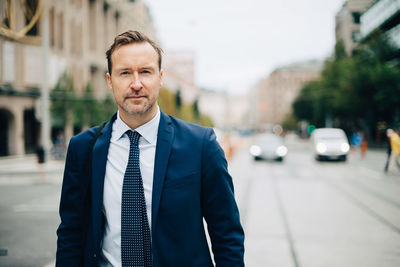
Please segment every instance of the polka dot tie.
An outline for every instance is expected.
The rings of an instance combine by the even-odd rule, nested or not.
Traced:
[[[139,151],[138,142],[140,137],[139,133],[128,130],[127,134],[130,140],[130,149],[128,162],[124,177],[122,192],[121,221],[121,259],[123,267],[145,267],[152,266],[152,256],[151,247],[150,230],[148,221],[144,194],[143,183],[140,171],[139,158]]]

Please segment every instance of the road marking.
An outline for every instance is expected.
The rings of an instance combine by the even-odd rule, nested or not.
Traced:
[[[379,221],[386,226],[391,229],[398,234],[400,234],[400,228],[381,215],[372,208],[371,208],[355,196],[347,189],[343,186],[335,182],[323,175],[321,175],[321,172],[314,167],[313,166],[314,171],[318,174],[319,177],[322,177],[321,181],[325,182],[328,185],[332,187],[338,192],[342,194],[344,196],[348,198],[348,200],[357,206],[367,214],[373,218]]]
[[[349,179],[345,181],[346,183],[351,185],[354,188],[364,192],[365,193],[371,196],[373,196],[380,200],[390,204],[398,208],[400,208],[400,203],[394,200],[389,197],[378,191],[376,191],[358,181],[353,179]]]
[[[292,258],[293,264],[295,267],[299,267],[300,266],[294,242],[293,236],[288,219],[283,201],[282,197],[280,193],[279,187],[276,175],[274,174],[273,173],[271,180],[271,181],[273,185],[273,189],[278,206],[278,208],[283,224],[286,234],[287,239],[289,244],[291,256]]]

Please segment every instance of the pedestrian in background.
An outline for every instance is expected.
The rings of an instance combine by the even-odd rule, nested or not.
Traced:
[[[351,154],[354,154],[356,151],[361,145],[362,137],[360,133],[361,132],[353,132],[353,133],[350,138],[350,142],[352,146],[352,150],[350,151],[355,152]]]
[[[234,196],[232,179],[227,170],[227,162],[211,128],[202,127],[179,120],[160,111],[157,100],[163,77],[161,69],[161,48],[142,33],[135,31],[128,31],[117,36],[106,54],[108,65],[107,82],[118,106],[117,112],[99,133],[98,127],[90,129],[72,138],[68,147],[60,205],[61,223],[57,231],[58,236],[56,266],[213,266],[213,260],[217,266],[244,266],[244,237]],[[205,219],[214,257],[212,260],[202,219]],[[91,148],[95,134],[102,133]]]
[[[392,154],[390,139],[389,134],[389,130],[391,129],[387,129],[385,133],[387,146],[387,157],[384,169],[384,172],[387,173],[389,168],[389,165],[391,157],[391,152]]]
[[[361,158],[364,158],[366,156],[366,152],[368,147],[368,141],[367,141],[368,139],[367,135],[364,133],[362,133],[361,143],[360,150],[361,154]]]
[[[46,177],[45,173],[43,169],[43,165],[45,162],[45,150],[43,146],[41,145],[39,145],[36,149],[36,158],[38,166],[38,170],[41,182],[45,182],[46,178]]]
[[[400,170],[400,138],[398,133],[392,129],[387,129],[386,133],[389,140],[390,148],[390,153],[388,153],[388,157],[387,162],[385,166],[385,172],[388,172],[392,167],[395,163],[397,165]]]

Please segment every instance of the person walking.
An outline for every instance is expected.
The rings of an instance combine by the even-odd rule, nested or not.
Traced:
[[[368,138],[366,134],[367,133],[362,133],[361,144],[360,146],[361,158],[365,158],[368,146]]]
[[[161,69],[162,51],[158,45],[142,33],[135,31],[128,31],[117,36],[107,52],[108,71],[106,75],[108,86],[113,94],[118,107],[117,113],[102,127],[91,128],[72,138],[68,147],[59,211],[61,220],[57,233],[57,243],[56,266],[215,266],[244,266],[244,234],[235,200],[232,179],[227,169],[227,162],[212,129],[185,122],[164,113],[158,108],[157,99],[162,83],[163,73]],[[208,245],[203,219],[207,224],[207,229],[210,239],[213,258]]]
[[[389,134],[388,130],[390,129],[386,130],[386,137],[387,149],[387,153],[386,151],[387,156],[384,169],[384,172],[387,173],[389,169],[389,165],[391,158],[392,151],[391,146]]]
[[[387,129],[386,133],[389,140],[390,146],[390,155],[388,152],[388,157],[387,162],[385,166],[385,172],[388,172],[392,167],[392,166],[396,164],[400,170],[400,138],[398,133],[392,129]]]

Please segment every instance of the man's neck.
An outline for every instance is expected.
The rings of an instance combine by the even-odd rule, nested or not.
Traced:
[[[119,113],[121,120],[133,130],[145,124],[150,121],[156,116],[158,109],[157,105],[155,108],[150,111],[150,109],[148,112],[144,114],[136,114],[132,115],[120,110],[119,109]]]

